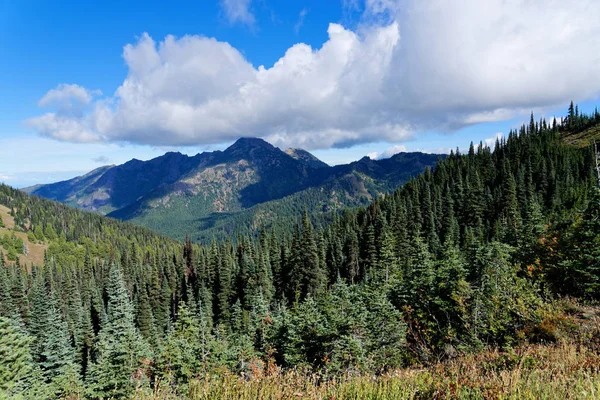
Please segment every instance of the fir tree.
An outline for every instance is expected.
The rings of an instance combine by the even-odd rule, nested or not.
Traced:
[[[7,268],[4,265],[4,255],[0,250],[0,317],[10,318],[15,316],[16,307],[14,306],[12,298],[10,295],[10,284],[8,272]]]
[[[164,346],[161,352],[158,356],[155,368],[158,375],[166,379],[172,384],[178,385],[182,393],[185,393],[187,383],[200,372],[202,356],[202,340],[199,323],[195,316],[189,311],[185,303],[181,302],[178,311],[178,318],[172,329],[167,336]]]
[[[570,239],[568,255],[570,257],[561,264],[567,269],[565,278],[573,287],[575,293],[584,296],[597,297],[600,289],[600,190],[595,185],[591,191],[590,199],[580,221],[576,225]]]
[[[88,375],[89,393],[91,397],[98,398],[102,397],[125,398],[131,394],[137,382],[141,382],[144,377],[143,364],[144,359],[150,355],[148,349],[134,324],[133,308],[126,289],[120,269],[116,266],[112,266],[110,270],[110,278],[107,289],[108,297],[107,319],[99,333],[97,349],[97,359],[91,367]]]
[[[33,362],[29,348],[31,340],[18,326],[13,320],[4,317],[0,317],[0,397],[10,398],[23,393],[30,385],[29,377],[33,370]]]
[[[48,387],[49,398],[63,398],[79,395],[81,391],[80,370],[80,366],[76,361],[76,353],[71,343],[68,326],[52,300],[47,309],[47,329],[44,333],[42,347],[41,360],[40,364],[43,376]]]

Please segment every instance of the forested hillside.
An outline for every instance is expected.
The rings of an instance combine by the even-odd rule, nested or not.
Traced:
[[[207,246],[175,242],[143,228],[77,210],[0,186],[0,203],[9,209],[17,229],[47,247],[44,264],[27,267],[0,256],[0,390],[9,397],[18,394],[32,398],[121,398],[153,392],[184,396],[216,379],[229,379],[231,373],[247,377],[279,371],[304,371],[325,382],[334,377],[384,373],[412,365],[426,366],[491,347],[507,349],[525,343],[553,342],[575,330],[573,321],[556,299],[566,295],[587,301],[597,299],[600,280],[600,193],[593,148],[566,145],[563,137],[576,131],[579,121],[591,118],[576,112],[560,123],[534,120],[496,143],[494,150],[480,144],[461,154],[458,150],[393,193],[375,200],[370,206],[333,215],[331,223],[315,227],[306,212],[286,232],[264,229],[258,236],[239,234]],[[592,345],[600,333],[594,331],[583,336]]]
[[[212,238],[222,239],[241,231],[256,234],[261,226],[275,226],[291,233],[290,224],[305,208],[315,220],[327,220],[330,214],[348,207],[366,206],[379,196],[392,191],[429,166],[434,166],[440,156],[420,153],[400,153],[383,160],[372,160],[367,157],[349,164],[330,167],[305,150],[289,149],[284,152],[261,139],[253,138],[241,138],[224,151],[205,152],[192,157],[172,152],[148,161],[132,160],[122,165],[99,168],[83,176],[66,181],[22,189],[28,193],[63,202],[71,206],[108,215],[118,219],[130,221],[181,240],[189,234],[194,241],[210,242]]]

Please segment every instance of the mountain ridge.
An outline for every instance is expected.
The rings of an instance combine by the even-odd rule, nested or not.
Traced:
[[[85,175],[61,182],[23,189],[28,193],[60,201],[75,207],[143,225],[180,239],[188,232],[197,238],[201,237],[205,220],[222,222],[229,227],[233,225],[224,219],[244,218],[254,220],[249,226],[258,225],[258,219],[263,221],[261,204],[266,204],[275,219],[299,212],[301,202],[310,202],[309,213],[326,213],[346,207],[365,205],[379,195],[393,190],[427,167],[432,167],[440,156],[421,153],[400,153],[384,160],[372,160],[366,157],[348,164],[329,166],[304,149],[288,149],[284,151],[259,138],[242,137],[223,151],[205,152],[190,156],[177,152],[169,152],[148,161],[133,159],[121,165],[101,167]],[[305,193],[308,189],[311,200]]]

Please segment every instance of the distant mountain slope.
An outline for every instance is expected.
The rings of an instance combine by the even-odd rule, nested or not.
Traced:
[[[182,175],[214,155],[210,153],[200,154],[193,157],[189,157],[180,153],[171,152],[148,161],[133,159],[122,165],[101,167],[83,176],[66,181],[24,189],[26,192],[53,200],[60,201],[85,210],[98,212],[105,214],[128,205],[162,185],[174,182]]]
[[[179,239],[190,233],[194,239],[207,239],[213,236],[228,235],[240,229],[255,229],[264,224],[269,225],[299,214],[305,206],[310,213],[323,214],[343,208],[369,204],[375,197],[394,189],[436,162],[440,156],[420,153],[401,153],[384,160],[372,160],[367,157],[353,163],[331,167],[305,150],[289,149],[285,152],[261,139],[241,138],[224,151],[207,152],[191,157],[178,153],[169,153],[148,161],[132,160],[120,166],[104,167],[72,180],[29,188],[28,193],[61,201],[73,206],[143,225]]]
[[[84,191],[90,186],[92,185],[106,172],[115,166],[104,166],[93,170],[85,175],[68,180],[45,185],[38,185],[22,189],[27,193],[35,194],[39,196],[63,202],[68,202]]]
[[[293,148],[290,148],[285,151],[285,153],[297,160],[302,161],[306,164],[314,168],[325,168],[329,167],[329,165],[320,160],[312,154],[305,150]]]

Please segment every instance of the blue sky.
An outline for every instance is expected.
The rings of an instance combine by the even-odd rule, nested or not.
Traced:
[[[592,0],[575,0],[566,6],[552,0],[492,0],[483,8],[475,0],[425,6],[415,0],[339,0],[324,1],[236,0],[208,1],[84,1],[0,0],[0,181],[19,187],[69,178],[105,164],[120,164],[132,158],[149,159],[175,149],[189,154],[226,147],[238,136],[260,136],[280,147],[305,147],[330,164],[349,162],[365,156],[380,157],[401,150],[439,152],[497,136],[525,121],[532,110],[541,116],[563,115],[569,100],[574,99],[585,110],[593,110],[600,92],[598,6]],[[575,64],[562,59],[579,59]]]

